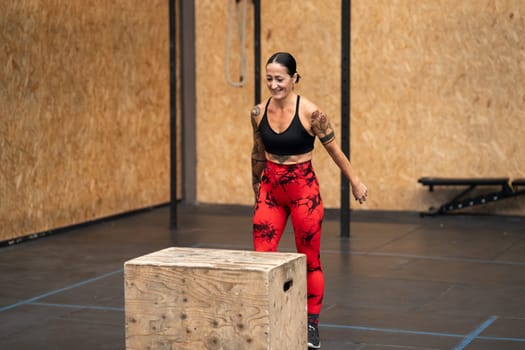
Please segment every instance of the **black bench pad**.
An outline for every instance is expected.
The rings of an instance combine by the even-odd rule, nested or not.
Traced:
[[[520,178],[522,179],[516,179],[512,181],[512,186],[525,186],[525,178]]]
[[[431,186],[429,185],[437,186],[441,185],[448,186],[456,186],[485,185],[503,185],[508,184],[510,178],[451,178],[429,177],[423,177],[418,180],[418,182],[424,185]],[[525,185],[525,179],[523,179],[524,183]]]

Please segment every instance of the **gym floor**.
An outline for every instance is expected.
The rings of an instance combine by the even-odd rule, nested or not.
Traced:
[[[416,213],[370,213],[352,212],[351,239],[340,239],[337,212],[328,213],[324,226],[321,257],[323,261],[326,281],[326,295],[320,322],[321,341],[323,350],[361,349],[372,350],[427,349],[480,350],[525,349],[525,217],[455,215],[420,218]],[[179,246],[251,250],[251,209],[244,207],[199,206],[178,207],[179,228],[175,233],[168,230],[169,208],[164,206],[58,231],[52,235],[0,248],[0,349],[32,350],[37,349],[125,349],[125,331],[123,281],[123,263],[130,259],[171,246]],[[288,225],[280,251],[294,251],[293,236]]]

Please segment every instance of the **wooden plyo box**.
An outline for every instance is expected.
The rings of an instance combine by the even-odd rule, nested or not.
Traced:
[[[234,250],[187,248],[169,248],[127,261],[124,265],[126,330],[126,350],[160,349],[191,350],[302,350],[307,349],[306,272],[306,256],[294,253],[269,253]]]

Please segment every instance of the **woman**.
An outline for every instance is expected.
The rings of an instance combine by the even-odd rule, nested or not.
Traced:
[[[253,189],[256,197],[253,220],[253,233],[254,247],[256,251],[276,251],[289,215],[293,225],[297,251],[306,255],[307,261],[308,333],[308,347],[316,349],[320,348],[318,329],[318,323],[324,292],[324,278],[320,258],[321,227],[324,213],[323,205],[319,191],[319,185],[311,163],[315,137],[319,139],[331,157],[350,182],[354,198],[361,203],[367,200],[367,189],[355,173],[348,159],[341,150],[335,139],[335,133],[326,115],[312,102],[294,93],[294,87],[299,81],[300,77],[296,70],[296,61],[291,54],[284,52],[277,52],[269,58],[266,65],[266,83],[271,95],[265,104],[260,104],[254,107],[251,114],[251,119],[254,132],[254,142],[252,152]]]

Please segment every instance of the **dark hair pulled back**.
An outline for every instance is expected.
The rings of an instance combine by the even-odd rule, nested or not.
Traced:
[[[296,83],[298,83],[301,77],[297,72],[297,67],[295,58],[289,53],[287,52],[277,52],[272,55],[271,55],[266,64],[267,65],[271,63],[277,63],[286,67],[288,74],[293,77],[293,75],[297,73],[297,76]]]

